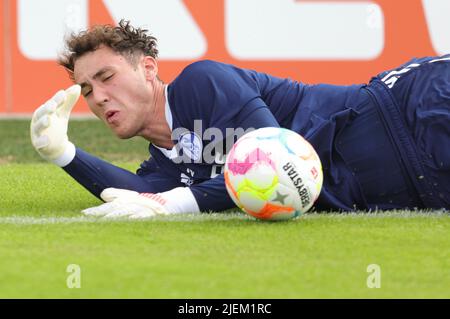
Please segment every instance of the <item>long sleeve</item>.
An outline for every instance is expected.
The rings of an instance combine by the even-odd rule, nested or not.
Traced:
[[[226,188],[223,174],[221,174],[211,179],[198,184],[192,185],[190,188],[197,202],[201,212],[216,211],[221,211],[235,207],[236,207],[234,203],[228,194]],[[239,124],[246,129],[248,128],[279,127],[279,125],[267,107],[262,106]]]

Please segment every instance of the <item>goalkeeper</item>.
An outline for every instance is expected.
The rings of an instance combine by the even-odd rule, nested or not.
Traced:
[[[235,207],[225,188],[223,173],[224,156],[236,135],[230,136],[228,129],[256,129],[262,127],[285,127],[302,135],[314,146],[322,161],[324,176],[322,192],[314,207],[318,210],[360,210],[377,209],[450,208],[450,56],[415,59],[395,69],[384,72],[373,78],[369,84],[338,86],[324,84],[310,85],[213,61],[199,61],[188,66],[170,83],[163,83],[158,76],[156,38],[122,20],[118,26],[98,26],[70,37],[66,42],[67,49],[58,62],[68,70],[75,85],[58,93],[35,111],[31,124],[32,144],[41,156],[61,167],[91,193],[107,202],[97,207],[86,209],[84,214],[111,217],[125,216],[140,218],[162,214],[219,211]],[[121,140],[139,136],[149,141],[150,158],[143,162],[135,174],[110,164],[78,148],[69,141],[67,134],[69,116],[81,93],[91,109]],[[214,137],[208,129],[220,134]]]

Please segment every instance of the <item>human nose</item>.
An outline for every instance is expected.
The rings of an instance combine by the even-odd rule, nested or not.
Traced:
[[[109,96],[107,92],[107,91],[100,87],[96,87],[98,88],[93,88],[93,93],[92,91],[94,102],[97,106],[104,106],[108,101],[109,103]]]

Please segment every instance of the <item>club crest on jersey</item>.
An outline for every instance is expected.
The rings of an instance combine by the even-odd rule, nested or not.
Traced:
[[[194,132],[190,131],[183,133],[179,138],[178,145],[179,147],[182,151],[184,156],[185,156],[195,161],[199,161],[201,159],[203,146],[201,138]]]
[[[195,173],[193,170],[189,169],[188,168],[185,175],[185,173],[181,173],[180,176],[180,182],[184,184],[188,187],[192,185],[194,183],[194,179],[193,177]]]

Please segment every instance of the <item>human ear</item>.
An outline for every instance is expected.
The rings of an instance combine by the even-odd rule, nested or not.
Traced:
[[[156,79],[157,78],[158,70],[157,60],[150,56],[144,56],[143,61],[145,76],[147,80],[152,81]]]

